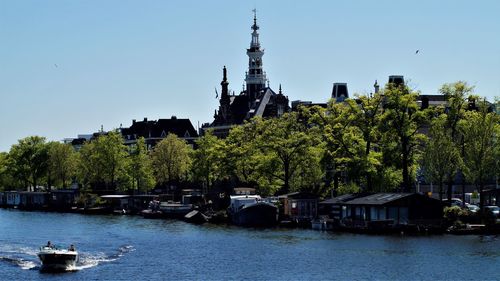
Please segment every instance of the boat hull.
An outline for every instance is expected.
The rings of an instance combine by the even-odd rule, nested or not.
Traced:
[[[258,202],[253,204],[247,205],[242,208],[236,212],[232,213],[231,216],[232,222],[237,225],[244,226],[272,226],[277,224],[278,220],[278,209],[275,205],[265,202]]]
[[[159,209],[166,217],[173,218],[182,218],[187,214],[193,210],[193,209],[192,205],[188,204],[168,203],[161,203]]]
[[[78,259],[78,254],[76,251],[56,250],[49,250],[45,251],[42,251],[37,254],[42,264],[40,269],[43,271],[63,271],[74,270],[76,266]]]

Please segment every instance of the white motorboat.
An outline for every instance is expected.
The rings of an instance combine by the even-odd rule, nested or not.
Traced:
[[[48,271],[54,270],[57,271],[61,270],[63,271],[70,270],[74,270],[76,266],[78,259],[78,252],[73,248],[68,250],[64,249],[59,249],[53,246],[45,246],[40,248],[40,250],[37,254],[42,264],[41,270]]]

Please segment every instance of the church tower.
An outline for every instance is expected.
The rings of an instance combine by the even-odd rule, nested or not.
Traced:
[[[259,27],[256,22],[256,11],[254,8],[254,23],[251,27],[253,31],[252,34],[252,38],[249,49],[247,49],[247,54],[249,58],[249,68],[245,78],[246,84],[246,89],[250,103],[254,102],[257,97],[259,92],[266,87],[266,81],[267,81],[265,72],[263,71],[262,62],[262,58],[264,54],[264,50],[260,48],[259,36],[258,31]]]

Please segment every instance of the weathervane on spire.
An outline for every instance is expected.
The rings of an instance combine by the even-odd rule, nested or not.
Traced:
[[[259,28],[256,22],[256,16],[257,10],[255,8],[251,11],[254,13],[254,25],[253,23],[252,29],[255,31],[257,31]]]

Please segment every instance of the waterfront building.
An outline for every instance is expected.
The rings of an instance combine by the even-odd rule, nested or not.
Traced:
[[[55,189],[51,190],[50,195],[50,209],[60,211],[71,210],[71,209],[75,204],[76,199],[79,194],[79,190],[75,188],[76,189]]]
[[[17,207],[20,203],[20,195],[18,191],[5,191],[4,194],[4,202],[5,202],[4,206],[6,207],[13,208],[17,208]]]
[[[4,192],[0,192],[0,207],[5,207],[6,203],[6,196]]]
[[[251,28],[252,34],[250,46],[247,50],[248,62],[248,70],[245,74],[245,83],[246,87],[241,91],[239,95],[231,94],[228,89],[227,70],[225,65],[223,69],[223,78],[221,82],[221,93],[219,101],[219,109],[214,112],[214,121],[203,126],[203,130],[211,129],[216,136],[223,138],[227,136],[231,127],[242,123],[254,117],[279,117],[290,110],[288,97],[283,94],[282,89],[280,84],[278,93],[271,89],[269,85],[269,81],[263,68],[263,59],[264,51],[261,47],[258,30],[257,19],[254,10],[254,22]]]
[[[357,197],[345,200],[340,200],[336,203],[341,209],[340,219],[345,227],[366,229],[394,227],[403,225],[426,226],[440,226],[443,216],[443,211],[444,203],[437,199],[417,193],[378,193],[369,195]]]
[[[25,191],[23,192],[19,192],[20,199],[18,207],[21,209],[32,210],[40,210],[48,207],[49,201],[49,197],[50,193],[48,192],[37,192]]]
[[[318,216],[318,207],[319,197],[313,194],[305,192],[293,192],[291,193],[285,194],[278,196],[278,199],[281,203],[280,217],[293,220],[300,221],[310,221]]]

